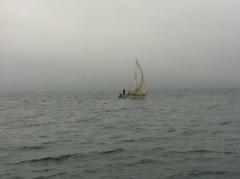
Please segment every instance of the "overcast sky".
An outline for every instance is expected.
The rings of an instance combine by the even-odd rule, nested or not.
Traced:
[[[134,68],[134,59],[138,58],[144,69],[148,88],[194,88],[217,87],[240,87],[240,0],[234,0],[0,0],[0,90],[49,89],[119,89],[128,86],[132,77]]]

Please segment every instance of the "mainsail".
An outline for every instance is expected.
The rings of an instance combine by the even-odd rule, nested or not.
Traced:
[[[130,86],[129,91],[131,94],[140,95],[146,95],[146,91],[144,77],[143,71],[141,66],[137,60],[136,58],[135,63],[136,61],[136,66],[133,80]]]

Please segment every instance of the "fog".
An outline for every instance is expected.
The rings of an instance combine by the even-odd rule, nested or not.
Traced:
[[[240,0],[100,0],[0,0],[0,90],[11,90],[86,89],[118,89],[127,88],[134,72],[134,59],[137,58],[143,66],[148,89],[165,88],[222,88],[240,87]]]

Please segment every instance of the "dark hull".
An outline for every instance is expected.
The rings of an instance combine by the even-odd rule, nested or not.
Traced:
[[[122,99],[128,99],[126,98],[134,99],[138,99],[145,98],[146,94],[142,95],[120,95],[119,98]]]

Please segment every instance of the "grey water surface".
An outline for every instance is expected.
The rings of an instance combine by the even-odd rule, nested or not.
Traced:
[[[185,179],[190,178],[215,179],[240,179],[240,89],[209,89],[199,90],[165,90],[153,91],[144,99],[118,99],[117,91],[76,91],[14,92],[0,92],[0,178],[7,179],[17,178],[22,179],[37,179],[48,178],[52,179],[79,178],[93,179],[98,178],[104,179],[108,178],[157,179]]]

